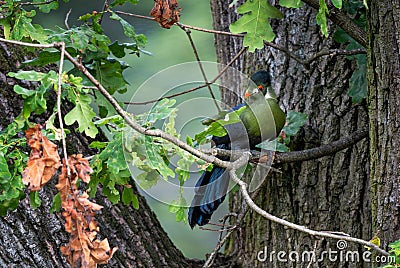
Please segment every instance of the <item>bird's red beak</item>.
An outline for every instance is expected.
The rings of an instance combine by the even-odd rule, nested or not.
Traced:
[[[244,95],[244,98],[247,98],[251,96],[252,94],[247,91],[246,91]]]

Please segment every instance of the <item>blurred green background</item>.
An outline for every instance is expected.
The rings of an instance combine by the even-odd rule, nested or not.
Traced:
[[[195,61],[195,56],[185,33],[180,28],[175,26],[170,29],[162,29],[157,22],[125,16],[121,16],[135,27],[136,33],[146,34],[148,41],[145,50],[151,52],[151,56],[143,54],[139,57],[128,55],[124,60],[132,67],[124,72],[125,78],[130,84],[128,92],[123,95],[117,96],[120,101],[136,101],[135,97],[131,100],[137,90],[147,79],[161,70],[185,62]],[[161,224],[176,245],[187,257],[204,259],[206,253],[210,253],[216,244],[219,233],[196,229],[192,231],[188,224],[182,222],[178,223],[174,220],[176,216],[168,211],[168,205],[158,201],[143,193],[152,209],[156,213]],[[64,22],[67,12],[71,10],[68,22],[69,26],[79,25],[78,17],[93,10],[101,11],[104,1],[82,0],[75,0],[68,3],[60,2],[60,9],[49,14],[38,14],[36,21],[48,28],[52,28],[56,25],[65,27]],[[178,4],[182,7],[181,22],[190,25],[212,29],[212,20],[208,1],[198,1],[180,0]],[[192,35],[202,61],[216,62],[213,34],[192,31]],[[110,20],[105,16],[103,23],[106,33],[113,40],[118,40],[122,42],[131,42],[124,35],[121,27],[118,22]],[[148,16],[154,2],[148,1],[140,1],[138,5],[126,5],[118,9],[122,11]],[[185,134],[192,135],[202,129],[199,118],[184,125]],[[186,99],[197,97],[210,97],[206,88],[191,94],[187,94],[179,98],[181,103]],[[193,118],[196,118],[196,112],[200,109],[206,109],[210,114],[214,112],[215,107],[203,107],[193,105],[191,110],[185,109],[185,113],[193,113]],[[214,215],[211,222],[217,222],[227,211],[227,201]],[[140,92],[140,99],[146,100],[152,94],[144,95]],[[190,185],[194,185],[199,173],[191,179]],[[172,92],[184,90],[184,88],[174,88]],[[218,95],[218,88],[214,88],[214,92]],[[171,200],[177,197],[171,195]],[[207,79],[213,79],[210,75]],[[186,201],[190,203],[191,199]]]

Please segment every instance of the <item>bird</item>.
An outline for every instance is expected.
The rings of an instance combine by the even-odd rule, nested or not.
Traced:
[[[271,86],[271,78],[269,73],[263,69],[253,74],[250,78],[256,86],[250,87],[246,90],[244,96],[245,102],[234,107],[230,110],[218,114],[216,117],[203,121],[206,125],[223,118],[228,112],[235,111],[246,105],[246,109],[240,114],[241,123],[228,124],[224,126],[227,135],[220,137],[213,136],[212,138],[215,148],[228,150],[245,149],[255,149],[257,144],[265,140],[270,140],[277,137],[285,124],[286,118],[285,114],[278,105],[277,98]],[[213,213],[225,199],[229,183],[229,176],[224,167],[213,166],[212,170],[203,172],[195,186],[195,194],[188,212],[188,220],[189,224],[192,229],[197,225],[202,226],[208,223]],[[227,156],[219,156],[221,160],[227,161],[231,158]]]

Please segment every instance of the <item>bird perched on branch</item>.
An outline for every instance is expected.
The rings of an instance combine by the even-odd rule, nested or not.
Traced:
[[[256,145],[265,140],[270,140],[276,138],[279,134],[285,123],[286,116],[279,106],[277,102],[276,96],[271,87],[271,79],[269,73],[265,71],[259,71],[251,76],[251,80],[255,83],[256,87],[249,87],[244,94],[245,103],[237,105],[228,112],[237,110],[244,106],[246,107],[240,115],[241,122],[223,126],[228,134],[221,137],[212,136],[216,148],[229,150],[246,149],[255,149]],[[204,172],[196,184],[195,194],[188,212],[188,220],[192,229],[195,225],[201,226],[208,223],[213,213],[224,200],[226,195],[229,183],[229,176],[227,171],[223,168],[214,165],[213,170]],[[203,124],[209,124],[224,116],[226,112],[214,118],[203,122]],[[219,157],[223,160],[228,161],[230,157]]]

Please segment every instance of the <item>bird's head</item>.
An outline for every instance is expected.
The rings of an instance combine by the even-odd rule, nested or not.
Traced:
[[[266,99],[271,98],[276,99],[276,96],[271,86],[271,77],[269,73],[267,71],[261,70],[262,71],[258,71],[251,76],[251,80],[255,83],[256,87],[249,87],[246,91],[244,95],[245,100],[250,100],[260,94],[264,95]]]
[[[270,73],[264,70],[260,70],[253,74],[250,78],[256,85],[257,87],[262,86],[263,88],[267,88],[271,86],[271,78]]]

